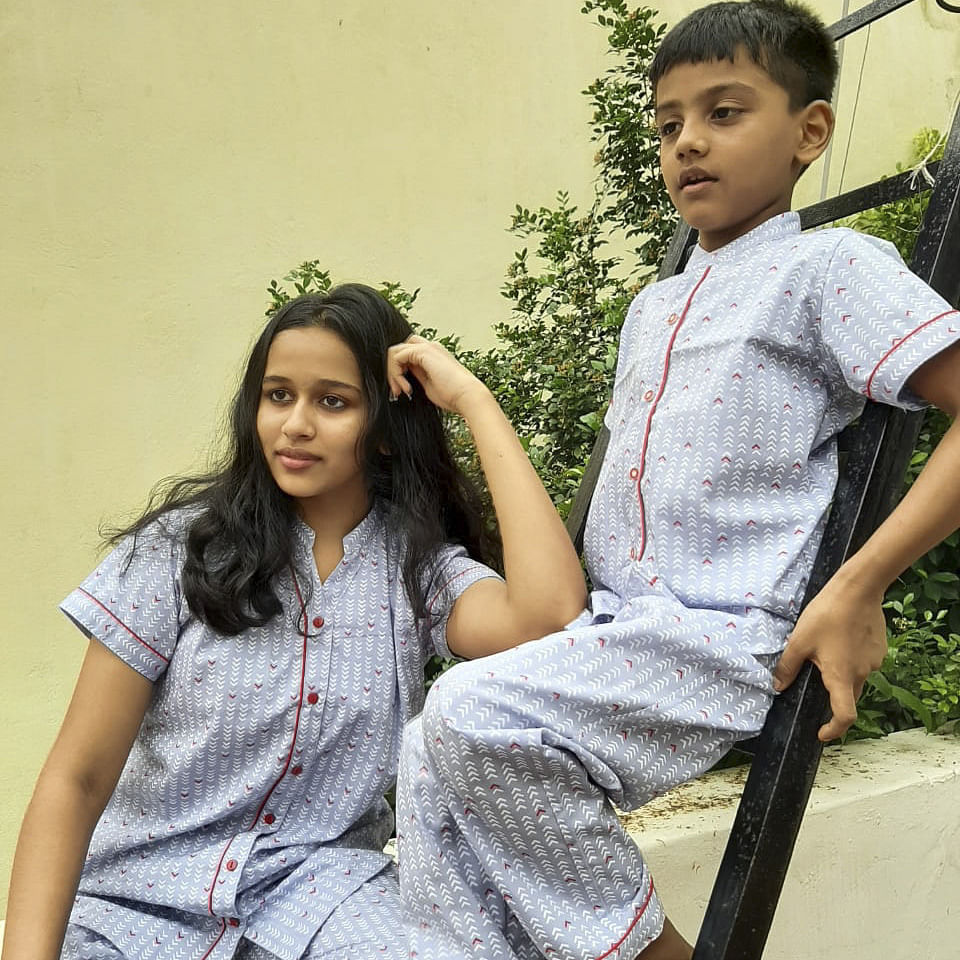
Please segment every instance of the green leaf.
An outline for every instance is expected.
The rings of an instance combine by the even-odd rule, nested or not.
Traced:
[[[869,675],[868,682],[878,690],[881,694],[889,699],[893,699],[922,722],[926,729],[931,732],[936,727],[930,710],[911,692],[899,686],[892,684],[879,670]]]

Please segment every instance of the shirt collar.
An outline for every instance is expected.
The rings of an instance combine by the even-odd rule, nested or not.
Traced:
[[[800,217],[795,211],[789,211],[770,218],[750,231],[712,252],[705,251],[699,244],[694,247],[684,271],[692,268],[701,269],[706,266],[738,260],[753,254],[754,248],[762,244],[775,242],[800,233]]]
[[[365,517],[350,531],[343,537],[343,561],[348,562],[361,552],[380,528],[383,518],[383,512],[379,503],[375,502]],[[301,519],[297,518],[295,526],[295,535],[299,546],[308,555],[312,555],[315,534],[311,527]]]

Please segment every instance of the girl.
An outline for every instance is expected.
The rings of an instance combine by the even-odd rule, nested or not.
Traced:
[[[392,823],[382,795],[394,779],[402,725],[422,707],[424,662],[433,653],[476,658],[558,629],[580,611],[586,594],[578,560],[552,505],[490,392],[438,345],[414,336],[398,312],[369,287],[350,285],[292,301],[272,317],[252,350],[231,414],[232,448],[221,471],[172,483],[161,502],[115,539],[116,548],[61,607],[91,639],[74,695],[25,817],[14,865],[3,960],[70,958],[407,958],[394,869],[382,851]],[[483,563],[494,560],[468,485],[448,452],[438,408],[462,415],[473,434],[500,524],[505,580]]]

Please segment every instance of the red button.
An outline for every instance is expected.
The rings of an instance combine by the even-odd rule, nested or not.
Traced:
[[[264,823],[271,826],[275,821],[275,816],[271,813],[267,813],[263,818]]]
[[[313,618],[312,623],[313,627],[318,629],[322,627],[324,623],[323,617],[317,617]]]
[[[231,927],[238,927],[240,923],[238,919],[234,918],[229,918],[228,922]]]
[[[302,766],[298,765],[291,768],[291,774],[295,776],[299,776],[303,770]]]
[[[225,864],[227,871],[231,872],[235,871],[238,865],[237,861],[234,859],[230,859]]]
[[[318,694],[315,692],[310,692],[307,697],[307,702],[312,705],[317,703],[318,699]]]

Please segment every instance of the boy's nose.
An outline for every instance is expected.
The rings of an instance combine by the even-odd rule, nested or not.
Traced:
[[[708,143],[703,129],[698,125],[687,123],[682,128],[676,142],[676,151],[679,156],[696,155],[703,156],[708,151]]]

